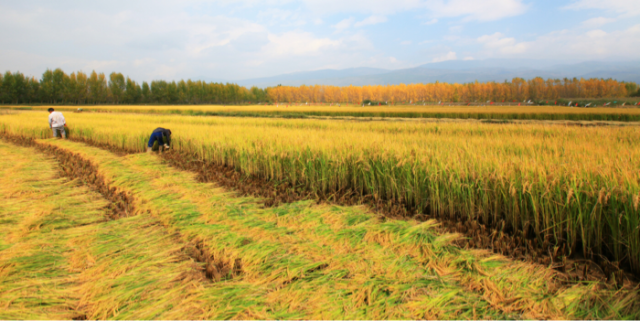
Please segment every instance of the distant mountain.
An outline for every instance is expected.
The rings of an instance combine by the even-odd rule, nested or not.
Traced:
[[[389,72],[390,70],[374,68],[363,68],[354,68],[339,70],[327,69],[314,71],[285,74],[272,77],[259,78],[237,81],[238,84],[244,86],[256,86],[261,87],[276,86],[279,84],[291,86],[298,86],[304,84],[315,84],[327,79],[336,79],[352,77],[368,77],[368,76],[381,74]]]
[[[294,86],[319,84],[340,86],[385,85],[390,84],[431,83],[436,81],[452,83],[458,83],[495,81],[500,82],[518,77],[528,79],[536,77],[551,78],[611,78],[622,81],[632,81],[640,84],[640,61],[630,62],[584,62],[573,64],[561,63],[557,61],[513,59],[490,59],[477,61],[449,61],[437,63],[431,63],[412,68],[396,70],[390,70],[370,68],[355,68],[340,70],[324,70],[286,74],[272,77],[242,80],[236,83],[245,86],[253,86],[264,87],[282,85]]]
[[[561,61],[553,60],[518,59],[488,59],[484,60],[452,60],[435,63],[428,63],[417,67],[420,68],[453,70],[483,69],[481,68],[503,68],[507,67],[513,69],[542,69],[552,67],[561,64]]]

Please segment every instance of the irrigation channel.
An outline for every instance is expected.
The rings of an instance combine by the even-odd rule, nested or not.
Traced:
[[[327,195],[318,200],[306,200],[310,195],[290,187],[240,177],[233,169],[185,160],[189,156],[171,152],[161,155],[125,154],[121,151],[110,151],[80,142],[30,139],[5,134],[3,139],[16,145],[1,144],[10,163],[18,155],[36,163],[58,161],[60,175],[81,181],[104,201],[98,202],[90,198],[86,202],[102,204],[102,214],[67,231],[76,231],[60,242],[68,247],[54,260],[62,270],[71,271],[52,285],[47,283],[47,273],[35,277],[20,270],[24,258],[12,258],[14,247],[31,242],[30,235],[46,237],[67,232],[57,232],[46,225],[68,218],[64,215],[51,221],[31,222],[22,237],[2,245],[0,255],[1,286],[0,305],[5,307],[0,318],[130,318],[225,318],[330,318],[334,319],[389,318],[484,318],[639,318],[638,291],[630,281],[623,284],[588,281],[599,278],[597,273],[573,275],[536,264],[508,259],[485,250],[463,249],[460,245],[470,245],[477,237],[465,242],[457,235],[448,233],[433,220],[423,221],[406,218],[406,208],[372,199],[362,199],[346,193]],[[55,290],[47,292],[52,301],[42,305],[44,295],[26,300],[23,296],[38,283],[45,290],[51,287],[65,293],[63,303]],[[336,205],[360,204],[364,202],[383,216],[372,213],[368,208]],[[3,223],[16,209],[0,208]],[[3,192],[9,199],[37,194]],[[3,240],[13,235],[0,223]],[[15,285],[17,276],[33,283]],[[17,169],[13,175],[27,175]],[[190,169],[194,174],[175,168]]]

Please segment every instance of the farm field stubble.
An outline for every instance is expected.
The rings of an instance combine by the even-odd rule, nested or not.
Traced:
[[[388,220],[370,213],[363,208],[317,205],[304,201],[264,209],[256,199],[236,196],[213,185],[197,182],[193,174],[180,171],[166,165],[156,155],[136,154],[122,157],[107,151],[80,143],[56,140],[40,140],[37,144],[56,147],[58,153],[67,153],[95,164],[97,172],[110,188],[132,195],[136,210],[127,217],[86,227],[73,241],[74,248],[69,257],[90,263],[91,253],[96,262],[86,268],[81,289],[89,289],[81,306],[89,318],[198,318],[221,319],[237,318],[396,319],[437,318],[441,319],[602,318],[637,318],[639,309],[636,290],[607,288],[597,283],[563,283],[556,280],[556,272],[541,266],[511,261],[483,250],[462,250],[452,244],[459,236],[435,233],[434,221]],[[190,274],[194,266],[179,253],[193,251],[192,243],[223,264],[241,265],[240,273],[232,273],[233,268],[210,280],[170,276]],[[16,149],[35,160],[34,149]],[[177,295],[183,300],[179,303],[165,301]]]
[[[633,106],[626,108],[581,108],[562,106],[464,106],[453,104],[423,106],[417,105],[371,106],[362,107],[355,105],[339,106],[326,104],[309,106],[302,104],[291,104],[284,103],[277,105],[250,105],[244,106],[230,105],[226,106],[214,105],[95,105],[69,106],[2,106],[1,109],[18,109],[45,110],[51,107],[64,111],[74,111],[81,107],[84,111],[153,114],[170,114],[181,115],[280,118],[337,117],[373,118],[424,118],[447,119],[508,120],[557,120],[580,121],[612,121],[635,122],[640,121],[640,108]]]
[[[329,195],[341,191],[402,203],[417,215],[461,221],[477,221],[517,236],[523,246],[534,244],[544,252],[551,253],[555,262],[537,261],[550,265],[576,255],[606,264],[617,264],[635,273],[640,269],[639,188],[640,150],[636,143],[640,135],[636,128],[573,128],[560,126],[526,125],[384,123],[360,123],[340,121],[256,119],[150,115],[80,114],[67,113],[72,137],[128,152],[142,151],[150,131],[158,126],[173,129],[176,149],[194,159],[230,166],[248,176],[258,177],[268,181],[287,183],[319,195]],[[0,128],[8,133],[41,138],[50,136],[44,114],[26,112],[0,116]]]
[[[62,177],[55,158],[45,156],[34,148],[18,147],[0,140],[0,194],[3,200],[0,204],[0,319],[102,319],[116,317],[128,319],[155,318],[175,318],[192,312],[187,297],[197,291],[188,277],[195,272],[192,262],[184,259],[172,234],[164,229],[157,220],[145,214],[113,221],[107,221],[107,201],[99,194],[73,180]]]

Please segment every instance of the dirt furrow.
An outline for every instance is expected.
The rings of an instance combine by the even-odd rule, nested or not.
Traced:
[[[3,138],[17,145],[32,147],[56,159],[61,167],[61,174],[71,179],[78,179],[110,201],[107,207],[109,211],[109,219],[116,219],[139,214],[135,206],[136,198],[131,192],[119,190],[108,183],[104,176],[100,174],[97,166],[80,155],[52,145],[38,143],[32,138],[10,135],[5,133]],[[200,264],[203,268],[200,272],[208,279],[215,282],[240,275],[242,271],[240,259],[236,259],[233,264],[208,252],[201,240],[189,242],[184,242],[184,237],[180,236],[178,242],[187,243],[183,248],[184,254]]]
[[[495,253],[528,262],[537,263],[555,269],[562,281],[571,283],[578,282],[601,281],[621,287],[627,282],[632,285],[637,283],[637,277],[631,273],[627,273],[616,263],[603,258],[597,262],[579,257],[570,259],[565,256],[565,246],[556,247],[551,240],[546,240],[542,246],[532,241],[536,236],[519,233],[514,234],[504,230],[502,222],[494,224],[483,224],[477,221],[472,221],[461,215],[454,217],[434,217],[424,214],[418,214],[419,210],[399,200],[383,200],[371,195],[359,195],[349,190],[341,190],[331,194],[323,195],[314,194],[300,187],[293,186],[287,182],[272,182],[252,176],[245,176],[232,167],[208,162],[188,153],[176,151],[161,153],[162,158],[169,164],[179,169],[186,170],[196,173],[199,180],[203,182],[213,182],[226,188],[236,190],[242,195],[262,198],[265,206],[269,207],[304,200],[315,200],[319,204],[323,202],[344,206],[367,205],[377,212],[387,217],[397,219],[414,218],[425,221],[434,218],[441,223],[440,227],[444,233],[459,233],[467,237],[456,241],[460,247],[467,248],[488,249]]]

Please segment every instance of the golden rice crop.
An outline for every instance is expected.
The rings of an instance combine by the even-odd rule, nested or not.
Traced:
[[[283,117],[294,118],[317,117],[383,117],[406,118],[434,118],[519,120],[527,119],[542,120],[572,120],[576,121],[587,120],[610,121],[640,121],[640,108],[580,108],[561,106],[466,106],[452,104],[419,106],[421,105],[370,106],[326,104],[307,105],[297,103],[276,105],[250,105],[246,106],[194,105],[155,106],[141,105],[91,105],[79,107],[86,111],[141,113],[193,115],[260,117]],[[29,107],[18,106],[5,108],[44,110],[53,107],[59,110],[75,111],[79,106],[37,106]]]
[[[435,221],[386,220],[368,212],[365,208],[317,205],[307,200],[265,209],[256,198],[238,196],[197,180],[193,176],[170,167],[159,158],[145,153],[122,157],[108,151],[77,142],[49,140],[40,144],[59,148],[95,165],[108,184],[133,196],[143,216],[149,215],[161,221],[163,226],[185,237],[201,240],[202,246],[219,259],[242,260],[242,273],[219,282],[201,282],[183,303],[168,306],[162,303],[166,298],[175,296],[175,287],[144,307],[130,303],[113,317],[141,316],[130,312],[156,312],[164,318],[253,319],[348,319],[487,318],[634,318],[638,315],[637,290],[630,289],[614,290],[594,284],[563,285],[555,278],[558,272],[526,263],[510,261],[486,251],[464,250],[450,244],[459,236],[448,234],[435,234]],[[126,228],[108,242],[109,248],[126,247],[132,240],[119,235],[127,235],[134,240],[139,236],[147,237],[147,231],[126,219],[119,219]],[[139,288],[132,272],[131,279],[121,282],[130,289]],[[164,247],[158,239],[149,239],[150,248]],[[173,271],[162,265],[157,271]],[[139,229],[141,233],[132,233],[131,229]],[[172,308],[166,315],[159,312]],[[158,263],[147,266],[152,270]]]
[[[398,200],[438,217],[464,217],[485,222],[504,223],[507,229],[520,230],[531,227],[541,244],[548,239],[567,246],[570,253],[581,252],[590,257],[604,254],[612,260],[622,261],[636,272],[640,271],[639,189],[640,149],[637,145],[640,134],[636,128],[586,128],[538,125],[520,125],[396,123],[199,117],[156,115],[84,114],[66,113],[73,136],[133,151],[143,150],[151,130],[159,126],[172,129],[176,148],[205,160],[230,165],[248,175],[253,175],[269,180],[284,180],[320,194],[349,189],[383,199]],[[45,114],[29,112],[0,117],[0,126],[10,132],[37,137],[50,137]]]

